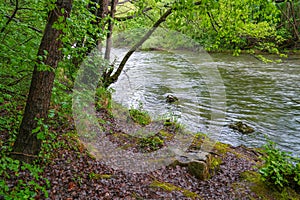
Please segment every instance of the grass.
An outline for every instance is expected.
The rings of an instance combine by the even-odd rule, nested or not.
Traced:
[[[149,125],[151,122],[151,118],[149,114],[148,113],[148,112],[140,110],[141,109],[131,109],[129,110],[130,116],[134,122],[135,122],[141,125],[146,126],[144,125]]]

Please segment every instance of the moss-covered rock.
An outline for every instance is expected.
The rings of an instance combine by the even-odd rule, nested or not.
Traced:
[[[110,179],[114,176],[113,175],[109,174],[99,174],[92,172],[89,174],[89,178],[92,180],[105,179]]]
[[[156,181],[153,181],[150,185],[150,187],[156,188],[160,188],[166,191],[170,192],[175,191],[179,191],[185,196],[188,198],[195,199],[201,199],[201,197],[197,194],[193,192],[188,190],[174,185],[169,183]]]
[[[173,103],[179,100],[178,99],[176,96],[172,95],[167,95],[166,100],[167,103]]]
[[[255,132],[254,131],[254,129],[250,126],[244,123],[244,122],[239,121],[234,123],[233,123],[229,125],[229,128],[236,130],[243,134],[247,134]]]
[[[195,151],[193,152],[181,153],[181,155],[178,155],[172,166],[174,166],[178,165],[187,168],[189,173],[195,177],[200,180],[206,180],[211,177],[210,176],[211,155],[210,153],[199,151]]]

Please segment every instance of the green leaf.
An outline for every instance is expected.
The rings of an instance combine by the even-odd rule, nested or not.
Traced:
[[[41,126],[37,126],[36,128],[32,130],[33,135],[34,134],[40,131],[41,130]]]

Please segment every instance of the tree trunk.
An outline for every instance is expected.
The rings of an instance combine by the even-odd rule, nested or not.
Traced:
[[[162,22],[164,22],[167,18],[172,12],[173,9],[171,8],[166,11],[145,35],[129,50],[124,57],[118,67],[116,71],[113,75],[111,75],[113,71],[111,69],[106,75],[105,73],[103,87],[108,88],[111,84],[116,82],[122,71],[125,66],[126,63],[134,52],[146,41],[159,26]]]
[[[112,35],[114,22],[113,21],[115,17],[117,2],[118,4],[118,0],[112,0],[111,3],[110,17],[108,23],[108,30],[106,43],[105,58],[106,59],[109,61],[110,59],[110,54],[112,46]]]
[[[159,26],[161,23],[165,22],[167,18],[176,8],[173,8],[171,7],[155,22],[150,30],[132,47],[131,48],[126,54],[123,58],[116,71],[112,74],[113,73],[113,69],[111,68],[107,73],[106,71],[103,75],[103,87],[107,88],[112,84],[116,82],[121,74],[125,66],[125,65],[131,56],[139,47],[143,45],[143,44],[153,33]],[[197,1],[192,4],[195,6],[201,5],[202,1]]]
[[[53,24],[58,21],[58,17],[64,17],[63,24],[66,18],[70,15],[73,0],[56,0],[56,8],[49,13],[47,23],[41,43],[38,52],[38,56],[43,56],[44,58],[42,62],[51,68],[50,70],[46,71],[39,69],[38,65],[43,64],[38,60],[38,64],[34,66],[30,89],[21,125],[19,131],[19,133],[13,147],[12,157],[26,162],[30,162],[34,160],[40,151],[42,141],[37,138],[37,133],[32,133],[32,130],[37,127],[37,119],[46,119],[50,102],[54,79],[55,77],[55,70],[62,57],[62,53],[60,50],[62,43],[60,39],[63,31],[53,28]]]

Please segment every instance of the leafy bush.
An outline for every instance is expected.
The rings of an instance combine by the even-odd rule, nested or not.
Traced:
[[[151,118],[147,112],[140,109],[130,109],[129,111],[130,115],[134,122],[135,122],[141,125],[147,125],[151,123]]]
[[[262,180],[281,190],[287,186],[294,188],[299,188],[300,184],[300,159],[291,156],[290,153],[284,152],[277,148],[274,142],[269,141],[264,147],[264,153],[267,155],[263,159],[265,162],[263,166],[259,171],[262,176]]]
[[[145,149],[147,151],[153,151],[157,150],[163,146],[164,142],[160,137],[156,136],[152,137],[149,137],[141,138],[139,142],[139,144],[140,148]]]

